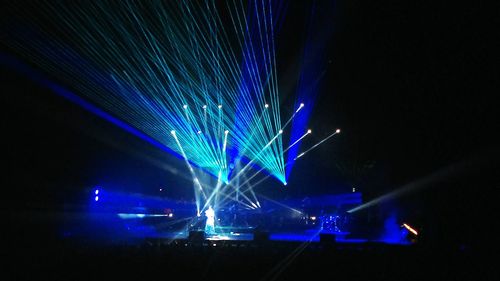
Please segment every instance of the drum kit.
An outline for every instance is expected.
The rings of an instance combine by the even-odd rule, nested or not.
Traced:
[[[345,223],[345,218],[339,215],[327,214],[329,215],[324,215],[320,217],[321,225],[321,229],[326,231],[337,232],[341,232],[343,231],[343,227]]]

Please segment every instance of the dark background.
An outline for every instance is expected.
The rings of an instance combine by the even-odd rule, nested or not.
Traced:
[[[348,192],[354,187],[364,194],[365,202],[412,182],[454,163],[466,163],[464,168],[390,202],[402,211],[419,218],[420,225],[433,225],[438,241],[475,241],[479,233],[489,238],[494,237],[487,225],[494,222],[495,190],[500,188],[497,172],[499,149],[497,106],[494,101],[498,92],[498,31],[492,29],[496,15],[479,1],[462,6],[436,1],[409,3],[405,1],[316,1],[316,6],[333,11],[321,20],[323,28],[329,35],[324,41],[327,46],[323,66],[326,71],[320,82],[320,92],[309,124],[315,133],[304,141],[303,148],[309,147],[339,127],[343,132],[296,163],[286,190],[272,179],[256,189],[261,193],[278,197],[301,197],[318,194]],[[192,194],[191,182],[153,164],[147,158],[167,165],[181,173],[186,173],[183,161],[157,149],[56,95],[7,64],[2,63],[1,75],[2,99],[3,186],[2,207],[8,210],[20,210],[28,208],[58,209],[68,202],[79,202],[81,193],[98,184],[155,195],[161,186],[164,196],[191,198]],[[286,67],[297,68],[306,32],[306,25],[312,1],[290,1],[283,26],[277,38],[277,49],[280,73],[285,73]],[[283,114],[293,111],[294,91],[283,94]],[[279,79],[294,78],[298,73],[292,71]]]

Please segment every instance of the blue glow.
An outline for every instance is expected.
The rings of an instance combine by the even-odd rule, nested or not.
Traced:
[[[384,226],[382,234],[380,241],[389,244],[409,244],[408,235],[409,231],[403,227],[399,224],[395,213],[391,213],[384,222]]]
[[[303,232],[305,233],[274,233],[270,235],[270,240],[279,241],[284,241],[301,242],[310,241],[315,242],[319,242],[319,233],[309,233]]]

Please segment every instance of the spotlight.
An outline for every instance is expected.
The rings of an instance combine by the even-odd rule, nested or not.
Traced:
[[[200,130],[198,130],[197,133],[200,134],[203,132]]]
[[[286,186],[287,184],[287,182],[284,182],[283,185]]]
[[[303,152],[297,156],[294,160],[295,160],[301,157],[306,153],[304,152]]]
[[[218,108],[221,109],[222,107],[222,105],[218,105]]]
[[[203,105],[203,107],[201,108],[206,109],[207,107],[207,105]]]
[[[188,105],[183,105],[183,108],[186,109],[187,109]]]
[[[174,135],[176,134],[175,130],[171,130],[171,134]]]
[[[340,133],[341,131],[342,130],[338,129],[337,128],[336,133]]]
[[[279,132],[279,134],[282,134],[283,132],[284,131],[280,129]]]
[[[295,112],[296,113],[297,113],[302,109],[300,108],[304,107],[304,105],[302,102]]]
[[[98,195],[99,193],[99,189],[96,189],[95,191],[95,195]]]
[[[230,132],[227,130],[225,130],[225,134],[228,134]]]
[[[267,104],[265,104],[265,108],[268,108],[270,106]]]
[[[172,218],[173,217],[173,213],[169,213],[168,216],[168,217]]]
[[[95,198],[94,198],[96,202],[99,200],[99,196],[95,196]]]
[[[418,235],[418,232],[409,225],[405,223],[404,222],[402,226],[404,227],[415,235]]]
[[[310,129],[309,128],[307,132],[308,134],[312,133],[312,130]]]

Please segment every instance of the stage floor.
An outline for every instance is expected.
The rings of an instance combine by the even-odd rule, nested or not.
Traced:
[[[374,240],[355,238],[351,238],[345,237],[350,233],[346,232],[335,232],[321,231],[317,229],[310,229],[312,230],[298,231],[276,232],[270,232],[268,237],[270,241],[279,241],[302,242],[320,242],[320,234],[331,234],[335,236],[335,241],[338,243],[355,243],[378,242],[387,243],[387,241]],[[229,232],[210,234],[205,234],[205,240],[214,241],[250,241],[254,240],[254,233],[247,232],[227,231]],[[173,232],[166,232],[150,238],[174,240],[172,239],[189,239],[189,231],[175,231]],[[401,241],[401,243],[390,243],[393,244],[408,244]]]

